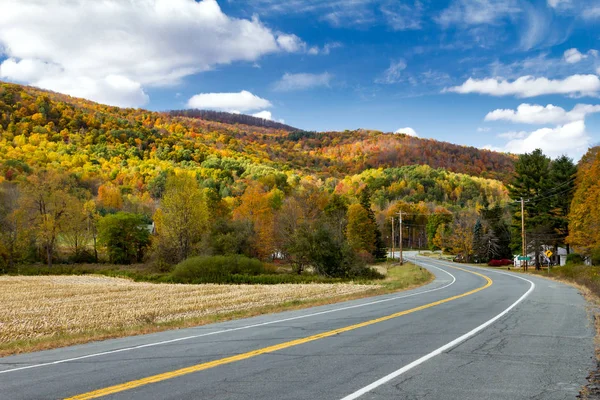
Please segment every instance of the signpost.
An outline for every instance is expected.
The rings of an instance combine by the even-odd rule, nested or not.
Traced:
[[[554,253],[550,250],[546,250],[544,254],[545,254],[548,259],[548,275],[550,275],[551,261],[551,259],[550,259]]]
[[[519,256],[518,259],[520,261],[531,261],[531,257],[529,256]]]

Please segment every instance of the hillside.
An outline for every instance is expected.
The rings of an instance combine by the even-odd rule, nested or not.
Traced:
[[[374,185],[372,189],[386,192],[381,197],[390,201],[404,198],[460,206],[476,202],[492,202],[506,195],[502,184],[485,178],[505,180],[513,171],[513,158],[507,155],[435,141],[362,130],[339,132],[306,132],[240,124],[231,124],[137,109],[122,109],[20,85],[1,83],[0,88],[0,179],[15,180],[42,169],[54,169],[72,174],[95,195],[100,185],[110,183],[129,196],[151,195],[155,199],[160,197],[165,174],[175,169],[194,169],[202,185],[214,189],[223,197],[240,196],[250,180],[259,180],[284,189],[304,181],[316,182],[320,180],[330,189],[354,185],[355,192],[365,185],[373,185],[364,177],[382,174],[396,177]],[[403,187],[390,195],[388,187],[402,183]],[[409,165],[426,165],[425,169],[415,170]],[[473,187],[478,190],[457,190],[459,186]],[[438,167],[448,171],[434,172]],[[371,173],[368,169],[381,169]]]
[[[208,121],[212,121],[230,124],[240,124],[250,126],[266,127],[267,128],[279,129],[292,132],[293,131],[299,131],[299,129],[279,122],[244,114],[206,110],[186,109],[188,110],[173,110],[169,112],[169,116],[178,117],[176,116],[202,119]]]

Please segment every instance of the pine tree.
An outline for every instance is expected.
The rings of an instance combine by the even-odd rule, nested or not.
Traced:
[[[520,198],[529,199],[529,202],[525,203],[525,225],[529,247],[535,252],[536,269],[540,269],[539,258],[542,244],[546,244],[553,233],[553,222],[550,212],[552,205],[552,196],[547,194],[552,193],[553,185],[550,175],[550,167],[551,161],[539,148],[530,153],[526,153],[520,156],[515,165],[515,175],[512,181],[508,186],[510,196],[515,200],[520,200]],[[513,232],[513,239],[511,246],[515,252],[520,252],[521,245],[521,212],[520,205],[514,204],[515,209],[512,226]]]

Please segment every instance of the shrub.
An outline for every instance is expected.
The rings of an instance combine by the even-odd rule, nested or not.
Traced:
[[[179,282],[193,282],[197,283],[202,282],[209,282],[220,283],[229,282],[231,275],[236,275],[257,276],[268,272],[263,263],[259,260],[240,255],[232,255],[228,256],[201,256],[188,258],[177,265],[172,273],[172,277]]]
[[[566,263],[570,265],[579,265],[584,264],[584,259],[581,255],[576,253],[572,253],[567,255]]]

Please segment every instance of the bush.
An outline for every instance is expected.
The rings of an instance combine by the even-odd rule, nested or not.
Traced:
[[[177,265],[173,271],[172,276],[175,281],[185,283],[192,283],[210,282],[219,283],[230,282],[230,275],[238,275],[255,276],[268,273],[268,271],[263,263],[257,259],[253,259],[240,255],[231,255],[229,256],[201,256],[188,258]]]
[[[580,265],[584,264],[584,259],[581,255],[576,253],[572,253],[567,255],[566,263],[569,265]]]

